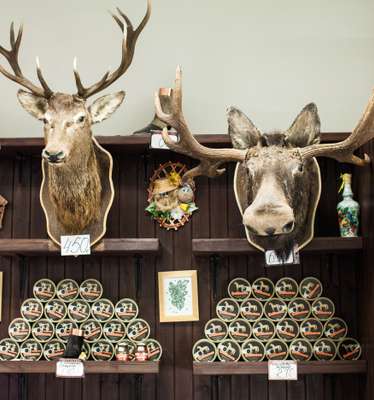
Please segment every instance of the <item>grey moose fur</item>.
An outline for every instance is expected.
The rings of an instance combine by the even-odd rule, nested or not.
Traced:
[[[341,142],[320,144],[320,123],[316,106],[312,102],[304,108],[287,131],[262,134],[242,112],[233,107],[228,109],[228,118],[229,132],[234,148],[209,148],[201,145],[191,133],[185,120],[182,109],[182,95],[181,70],[179,66],[176,73],[175,86],[172,92],[172,112],[165,112],[162,107],[158,92],[154,93],[157,116],[168,125],[174,128],[179,133],[179,140],[176,144],[169,136],[167,128],[163,129],[163,138],[170,149],[197,159],[201,162],[183,175],[183,180],[192,183],[196,177],[202,175],[213,177],[224,173],[225,169],[220,167],[226,162],[238,162],[234,179],[234,189],[238,205],[243,217],[243,222],[249,242],[260,250],[269,248],[278,249],[286,249],[296,244],[302,249],[313,237],[314,218],[321,191],[319,167],[315,157],[320,156],[333,158],[338,161],[363,166],[371,162],[366,153],[363,159],[353,154],[356,149],[374,137],[374,94],[373,92],[362,117],[351,135]]]

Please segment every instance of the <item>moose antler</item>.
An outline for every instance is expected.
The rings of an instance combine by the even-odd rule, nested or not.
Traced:
[[[299,149],[302,158],[305,159],[319,156],[332,158],[340,162],[350,163],[359,166],[364,166],[370,162],[370,157],[365,153],[363,159],[353,154],[354,151],[364,144],[371,140],[374,136],[374,92],[373,92],[366,108],[358,124],[348,138],[338,143],[324,144],[317,144]]]
[[[74,63],[74,74],[78,91],[78,95],[82,98],[86,99],[108,87],[125,73],[131,64],[134,55],[135,47],[137,40],[147,23],[151,14],[151,0],[147,0],[147,11],[143,19],[137,28],[134,30],[133,26],[129,18],[117,7],[118,14],[123,18],[124,22],[115,14],[111,14],[123,33],[122,48],[122,58],[119,67],[113,72],[107,71],[102,78],[98,82],[87,88],[83,86],[80,76],[77,70],[77,63],[75,58]]]
[[[37,58],[37,75],[41,85],[41,87],[37,86],[24,76],[19,65],[18,56],[22,38],[23,30],[22,24],[19,29],[16,37],[15,38],[14,24],[12,21],[10,29],[10,41],[11,49],[7,51],[4,47],[0,46],[0,52],[7,60],[9,64],[13,71],[13,74],[9,72],[3,67],[0,64],[0,72],[9,79],[17,83],[26,88],[36,95],[42,97],[49,98],[53,93],[46,82],[43,76],[39,63]]]
[[[244,161],[248,150],[242,150],[230,148],[215,149],[206,147],[200,144],[194,137],[190,131],[185,120],[182,110],[182,89],[181,85],[182,73],[178,65],[176,72],[175,87],[172,91],[172,113],[166,114],[162,109],[159,92],[155,92],[155,104],[157,116],[168,125],[173,127],[177,132],[180,140],[176,143],[171,139],[168,133],[168,129],[164,128],[162,132],[163,139],[169,148],[179,153],[184,154],[196,159],[200,160],[200,164],[192,169],[186,172],[183,177],[183,182],[193,182],[194,178],[201,175],[205,175],[209,177],[214,177],[222,174],[226,170],[218,168],[227,161]]]

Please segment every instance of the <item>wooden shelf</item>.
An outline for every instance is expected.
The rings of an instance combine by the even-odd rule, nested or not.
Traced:
[[[85,370],[85,374],[159,374],[159,362],[129,362],[127,363],[115,361],[84,361]],[[24,374],[45,373],[49,374],[52,373],[54,374],[56,370],[55,361],[0,361],[0,373],[9,373],[16,374],[20,373]]]
[[[129,135],[103,136],[96,136],[96,137],[100,144],[104,146],[107,150],[112,151],[131,152],[149,149],[150,135],[144,134],[139,134],[133,135]],[[32,154],[40,155],[44,144],[44,139],[41,137],[35,137],[31,138],[6,138],[0,139],[0,155],[9,154],[15,155]],[[201,144],[214,147],[232,147],[229,136],[226,134],[198,134],[194,135]],[[334,142],[343,140],[350,134],[346,132],[328,132],[326,133],[322,133],[322,142]]]
[[[212,254],[229,255],[258,254],[261,252],[250,245],[247,239],[232,239],[228,238],[222,239],[201,239],[192,239],[192,250],[195,255],[208,255]],[[301,250],[301,253],[321,253],[319,252],[334,253],[360,251],[363,249],[363,241],[362,237],[352,238],[330,237],[318,237],[313,239],[311,243]]]
[[[239,362],[235,363],[213,362],[193,362],[193,375],[267,375],[268,371],[268,362]],[[367,362],[364,360],[359,360],[357,361],[321,361],[299,362],[298,365],[298,374],[365,374],[367,371]]]
[[[101,255],[120,255],[143,254],[158,254],[160,249],[159,238],[138,238],[130,239],[120,238],[118,239],[104,239],[92,249],[92,254]],[[42,255],[51,256],[60,254],[60,249],[51,241],[47,239],[0,239],[0,256],[11,256],[15,255],[28,256],[40,256]]]

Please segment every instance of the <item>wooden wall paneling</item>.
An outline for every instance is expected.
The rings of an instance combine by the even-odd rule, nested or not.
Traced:
[[[175,364],[176,368],[175,383],[175,397],[183,399],[193,398],[193,387],[191,366],[192,342],[193,338],[192,331],[193,322],[175,323]],[[192,269],[192,256],[191,247],[192,243],[191,232],[191,220],[174,236],[174,244],[173,248],[174,254],[174,268],[177,270]]]
[[[227,206],[228,214],[227,218],[228,222],[228,237],[241,237],[243,233],[242,217],[236,204],[236,202],[231,177],[233,174],[235,167],[231,162],[227,169],[228,174],[227,187]],[[242,376],[233,376],[231,380],[231,400],[240,400],[249,398],[250,392],[250,377],[244,375]],[[232,279],[239,277],[247,278],[248,273],[247,264],[247,256],[242,256],[238,257],[229,257],[229,278],[226,287]]]
[[[362,383],[365,390],[365,400],[371,400],[374,396],[374,323],[372,317],[374,310],[374,293],[373,289],[374,283],[373,258],[374,254],[374,215],[373,211],[374,201],[374,187],[372,183],[374,174],[374,166],[373,162],[364,168],[357,168],[355,174],[359,189],[357,192],[361,208],[361,228],[360,230],[365,238],[363,255],[362,260],[362,266],[359,271],[359,286],[358,301],[360,306],[358,314],[359,330],[361,342],[363,346],[363,357],[368,360],[368,369],[365,382]],[[373,160],[374,154],[374,144],[372,141],[363,147],[363,151],[367,153]]]
[[[302,267],[295,267],[264,269],[263,255],[222,257],[215,279],[217,283],[217,300],[227,295],[227,283],[236,276],[247,276],[251,282],[259,276],[267,275],[274,280],[285,274],[298,280],[307,275],[320,277],[325,289],[325,294],[336,302],[337,312],[343,316],[364,344],[364,350],[369,359],[369,368],[366,389],[362,378],[351,376],[302,376],[298,382],[282,383],[268,383],[266,376],[244,376],[213,378],[206,376],[192,376],[191,348],[194,342],[203,336],[203,325],[215,312],[216,301],[205,295],[214,287],[209,266],[209,257],[198,257],[191,262],[191,238],[245,237],[232,189],[232,177],[234,166],[230,165],[226,174],[216,179],[198,178],[196,198],[200,209],[186,226],[176,233],[164,231],[144,211],[146,204],[146,179],[161,162],[186,159],[168,152],[155,152],[150,155],[146,172],[141,154],[128,153],[125,158],[116,152],[114,177],[116,189],[116,198],[109,217],[107,237],[160,237],[162,252],[157,259],[144,256],[142,272],[142,291],[139,299],[140,313],[151,325],[152,335],[161,342],[164,352],[159,376],[144,376],[141,392],[144,400],[184,398],[204,399],[295,400],[344,400],[364,396],[367,387],[366,400],[372,399],[368,393],[373,393],[373,364],[372,360],[374,327],[366,316],[372,314],[374,274],[372,270],[372,213],[372,182],[373,166],[359,170],[354,182],[362,209],[362,226],[366,236],[363,260],[355,255],[330,256],[326,254],[302,256]],[[0,161],[0,191],[9,201],[4,228],[0,233],[0,237],[46,237],[45,220],[39,202],[40,172],[40,158],[8,159],[2,157]],[[136,297],[133,257],[109,257],[101,258],[92,256],[75,259],[48,258],[42,257],[30,258],[28,295],[35,280],[47,276],[57,281],[64,275],[80,282],[85,278],[94,277],[104,282],[105,296],[115,301],[122,297]],[[179,269],[196,265],[199,272],[200,321],[196,323],[159,324],[158,317],[157,271]],[[83,399],[135,398],[136,381],[133,376],[87,376],[84,381],[58,381],[51,375],[36,375],[27,377],[30,398]],[[319,160],[322,172],[323,190],[316,220],[316,235],[337,235],[336,205],[339,199],[336,189],[341,166],[330,160]],[[20,314],[19,268],[7,258],[0,258],[0,269],[8,272],[9,280],[4,275],[4,298],[3,321],[0,325],[0,333],[5,337],[9,320]],[[18,375],[0,375],[1,398],[17,399],[19,395]],[[369,151],[374,155],[374,145],[368,145]],[[364,307],[358,309],[359,301]],[[180,259],[188,264],[182,265]]]
[[[275,381],[269,381],[268,388],[269,400],[287,400],[287,382]],[[266,267],[266,273],[267,277],[275,283],[279,279],[284,276],[284,267],[279,267],[273,266],[275,267]]]
[[[197,340],[204,338],[204,327],[206,323],[211,317],[212,287],[211,286],[210,278],[209,257],[194,257],[193,266],[197,268],[198,274],[199,310],[200,321],[193,323],[193,328],[192,347]],[[192,226],[192,236],[195,238],[208,238],[210,233],[209,192],[209,182],[207,177],[200,177],[196,182],[197,186],[196,193],[196,203],[199,209],[193,217],[191,222]],[[193,376],[194,396],[194,400],[210,400],[212,395],[212,387],[211,383],[212,379],[208,376]]]
[[[227,172],[219,177],[210,180],[210,231],[211,237],[218,238],[225,238],[228,234],[228,215],[227,190],[228,174]],[[217,284],[216,291],[217,300],[213,302],[211,311],[212,315],[216,315],[216,311],[215,308],[218,301],[224,297],[228,297],[227,290],[227,286],[229,278],[229,274],[228,261],[227,257],[222,257],[218,267],[215,272],[216,276],[211,278],[216,280]],[[231,376],[220,376],[212,379],[216,381],[214,387],[216,391],[215,395],[215,399],[231,399]]]
[[[83,273],[83,257],[67,257],[65,267],[65,278],[75,279],[78,283],[82,282],[84,278]],[[82,380],[78,379],[64,379],[64,399],[67,400],[77,399],[81,399],[82,395]]]
[[[138,276],[140,286],[138,287],[140,315],[148,322],[151,328],[151,337],[158,340],[158,311],[157,307],[158,303],[157,278],[155,257],[145,255],[140,261],[140,276]],[[148,204],[147,198],[148,194],[147,190],[149,183],[149,175],[152,173],[153,165],[147,156],[143,154],[143,157],[138,157],[137,191],[138,209],[133,211],[137,217],[137,233],[139,237],[155,237],[156,230],[160,229],[145,210]],[[143,400],[152,400],[157,392],[157,376],[151,375],[144,375],[138,382],[139,389],[141,392]],[[136,284],[133,272],[132,279]],[[137,289],[135,286],[135,296]],[[132,271],[135,271],[133,266]]]
[[[159,323],[157,337],[163,348],[163,353],[160,371],[157,381],[157,398],[164,400],[174,400],[175,396],[175,338],[174,334],[175,326],[173,323]],[[157,258],[156,267],[156,272],[170,270],[174,270],[174,263],[173,244],[175,233],[159,227],[156,221],[150,221],[150,223],[155,225],[156,236],[160,239],[161,253]],[[153,173],[154,169],[158,168],[160,164],[169,161],[174,161],[178,160],[177,156],[170,152],[163,152],[159,155],[153,157],[153,162],[148,165],[149,171],[148,179]],[[144,175],[139,177],[139,187],[145,189],[149,184],[149,179],[145,185]],[[140,198],[139,203],[140,205],[139,214],[144,213],[142,208],[146,203]],[[139,175],[145,170],[143,165],[139,170]],[[158,292],[156,293],[156,303],[158,306]],[[159,322],[159,314],[157,311],[157,319]],[[141,191],[138,195],[141,196]],[[151,220],[150,216],[147,217]]]
[[[12,236],[13,214],[14,209],[13,200],[14,163],[12,159],[0,159],[0,194],[4,196],[9,202],[7,206],[3,222],[3,227],[0,231],[0,238],[7,238]],[[0,269],[3,273],[2,311],[2,319],[0,323],[0,330],[1,338],[8,336],[8,325],[12,318],[12,303],[13,299],[12,292],[13,282],[12,267],[15,259],[0,257]],[[12,400],[18,398],[18,376],[0,374],[0,379],[1,395]]]
[[[306,400],[322,400],[320,399],[328,400],[332,400],[332,399],[324,397],[324,393],[323,389],[324,383],[324,376],[320,375],[309,375],[305,378],[306,382]],[[302,269],[303,277],[314,276],[321,280],[320,271],[320,256],[312,256],[310,255],[302,258]]]
[[[30,196],[31,200],[30,217],[30,238],[44,238],[46,235],[45,218],[39,202],[39,193],[41,181],[41,176],[40,159],[33,159],[31,165],[31,189]],[[46,257],[40,257],[29,258],[28,289],[28,293],[21,301],[25,300],[25,298],[33,296],[32,292],[33,284],[40,279],[47,276],[47,262]],[[41,400],[45,399],[45,395],[46,375],[40,374],[27,377],[27,387],[29,400]]]
[[[131,238],[136,238],[138,234],[138,198],[139,194],[138,187],[138,176],[139,164],[137,155],[130,155],[120,159],[120,183],[116,193],[120,200],[119,215],[119,227],[120,237]],[[135,299],[136,293],[134,275],[134,260],[132,256],[127,257],[120,257],[119,276],[119,298],[130,298]],[[122,373],[119,377],[119,396],[126,399],[135,398],[135,392],[134,377]]]
[[[45,387],[46,395],[46,399],[60,400],[64,400],[64,383],[63,379],[56,378],[53,374],[46,374],[46,383]],[[47,260],[47,276],[57,285],[60,280],[64,279],[64,274],[65,260],[61,257],[49,257]]]
[[[305,376],[299,376],[298,381],[293,381],[287,382],[287,400],[305,400],[306,383]],[[298,282],[302,280],[302,265],[292,265],[284,267],[284,275],[288,277],[292,278]],[[303,261],[303,256],[301,253],[301,264]]]
[[[92,374],[87,374],[84,379],[82,383],[82,400],[101,400],[101,390],[102,378],[100,375]],[[83,272],[84,270],[83,278],[85,279],[92,278],[101,281],[101,257],[92,256],[86,257],[86,255],[83,259]],[[103,286],[104,291],[107,289]],[[67,274],[65,278],[68,278]]]
[[[118,286],[119,280],[119,257],[102,257],[101,270],[101,281],[104,289],[104,293],[103,297],[115,302],[116,302],[119,297],[119,290]],[[120,184],[119,157],[116,153],[113,157],[113,183],[115,190],[115,194],[112,206],[108,216],[106,237],[111,238],[119,237],[120,229],[119,230],[120,216]],[[118,398],[119,394],[119,378],[118,374],[106,374],[101,377],[101,398],[104,397],[109,400]]]

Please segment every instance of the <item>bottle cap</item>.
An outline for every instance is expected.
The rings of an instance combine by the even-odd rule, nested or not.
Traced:
[[[83,330],[82,330],[78,328],[73,328],[72,333],[73,336],[83,336]]]

